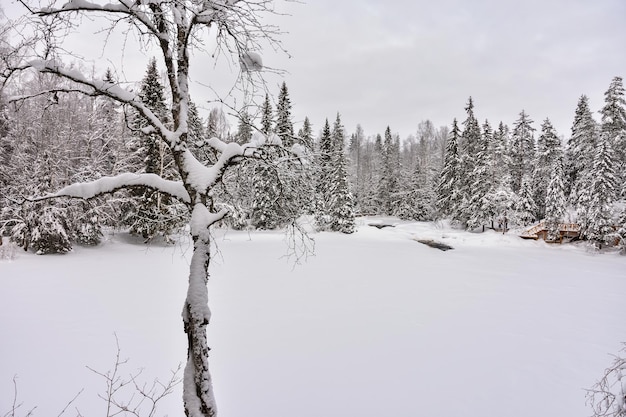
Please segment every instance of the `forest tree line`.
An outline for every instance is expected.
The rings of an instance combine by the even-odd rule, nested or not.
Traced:
[[[226,114],[217,106],[203,120],[196,106],[190,102],[188,147],[203,164],[215,164],[216,156],[205,143],[213,136],[243,144],[251,141],[272,149],[263,160],[244,160],[226,176],[215,192],[215,199],[232,213],[224,223],[233,228],[275,229],[285,227],[302,215],[311,215],[318,229],[352,233],[355,229],[355,215],[389,215],[405,219],[426,221],[447,218],[460,227],[471,229],[493,227],[505,218],[510,226],[526,226],[544,219],[553,235],[562,221],[579,222],[584,237],[599,244],[625,239],[626,216],[616,203],[626,196],[626,105],[621,77],[615,77],[607,89],[599,121],[595,120],[586,95],[581,96],[575,111],[570,137],[563,143],[548,118],[538,126],[523,110],[511,127],[501,122],[492,126],[488,120],[478,122],[472,97],[466,102],[466,119],[438,129],[428,120],[418,123],[416,134],[402,139],[388,127],[383,133],[367,137],[360,125],[349,135],[339,115],[320,124],[317,133],[307,117],[296,132],[288,88],[284,81],[274,101],[268,93],[260,106],[240,109],[236,129],[231,129]],[[20,246],[42,253],[70,251],[73,243],[93,245],[101,242],[103,227],[124,228],[148,241],[160,235],[168,241],[187,223],[189,215],[185,206],[158,192],[141,188],[117,192],[114,196],[87,201],[64,199],[29,201],[23,197],[45,195],[73,182],[85,182],[125,172],[155,173],[167,179],[178,180],[175,168],[164,144],[144,129],[148,124],[141,116],[103,96],[91,97],[71,92],[72,86],[41,72],[25,75],[4,88],[0,104],[0,230]],[[142,102],[167,122],[168,95],[155,60],[149,62],[139,89]],[[35,92],[60,88],[69,91],[9,102],[8,97],[27,96]],[[281,150],[295,145],[304,157],[296,164]],[[103,79],[115,84],[114,75],[108,70]]]

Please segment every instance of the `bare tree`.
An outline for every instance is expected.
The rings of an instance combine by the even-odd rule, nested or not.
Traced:
[[[180,363],[176,370],[172,371],[170,378],[164,383],[156,379],[150,384],[138,380],[143,371],[139,370],[127,377],[121,376],[121,367],[127,363],[129,359],[122,359],[119,341],[115,335],[117,349],[114,367],[106,372],[98,371],[90,367],[87,368],[104,379],[106,387],[104,393],[97,395],[106,403],[106,417],[114,417],[118,415],[141,417],[154,417],[158,410],[159,402],[172,393],[174,389],[181,381],[179,374],[181,367]]]
[[[587,390],[587,402],[592,408],[594,417],[626,417],[626,357],[620,356],[615,356],[612,365],[606,369],[603,376],[591,389]],[[626,344],[622,350],[622,352],[626,352]]]
[[[73,197],[87,199],[130,187],[147,187],[169,195],[187,205],[191,213],[190,228],[194,248],[190,264],[188,291],[183,310],[184,329],[188,340],[188,356],[183,378],[184,409],[188,417],[213,416],[217,413],[209,369],[206,331],[211,315],[208,305],[208,269],[211,256],[211,240],[210,227],[228,214],[227,210],[215,206],[212,190],[229,168],[247,158],[264,158],[264,151],[259,142],[243,144],[227,143],[215,136],[204,143],[219,154],[218,162],[209,166],[202,165],[188,148],[189,69],[192,52],[204,52],[209,41],[217,45],[218,54],[230,57],[241,66],[243,78],[259,80],[259,72],[263,67],[259,52],[266,43],[280,50],[277,28],[263,23],[261,19],[266,13],[274,13],[272,0],[113,0],[105,5],[86,0],[53,1],[45,8],[20,1],[29,11],[31,29],[38,37],[31,43],[23,42],[20,48],[7,55],[3,75],[5,82],[23,71],[34,71],[51,74],[71,82],[71,87],[53,88],[25,96],[10,98],[14,103],[42,95],[53,97],[72,91],[88,95],[109,97],[127,109],[133,109],[147,120],[149,125],[141,130],[163,142],[171,154],[180,177],[179,181],[166,180],[158,175],[126,173],[111,177],[104,177],[88,183],[75,183],[56,192],[39,198]],[[120,29],[125,34],[134,31],[141,45],[157,45],[161,62],[165,66],[171,101],[169,124],[162,120],[143,104],[137,94],[116,83],[87,76],[59,61],[64,35],[90,19],[82,19],[88,15],[100,15],[109,21],[108,34]]]
[[[141,380],[142,370],[137,371],[126,376],[122,376],[122,367],[128,363],[128,359],[122,359],[121,352],[117,335],[115,335],[117,350],[113,367],[105,372],[97,371],[90,367],[88,369],[103,379],[105,383],[105,390],[97,396],[105,403],[104,417],[126,416],[135,417],[155,417],[162,400],[173,393],[175,387],[183,381],[180,377],[181,365],[171,372],[170,376],[165,383],[156,378],[150,384]],[[21,414],[23,403],[18,402],[18,391],[17,376],[13,377],[13,400],[10,409],[4,414],[0,414],[1,417],[29,417],[35,415],[36,406]],[[56,417],[62,417],[75,402],[83,392],[82,388],[64,407]],[[83,416],[80,410],[76,408],[77,417]]]

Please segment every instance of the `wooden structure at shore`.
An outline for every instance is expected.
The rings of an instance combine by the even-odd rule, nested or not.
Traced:
[[[576,223],[561,223],[558,225],[559,231],[559,236],[555,239],[552,240],[548,239],[548,233],[547,226],[544,221],[540,222],[525,231],[519,236],[525,239],[542,239],[547,242],[556,243],[561,243],[565,240],[566,242],[578,239],[580,236],[581,226]]]

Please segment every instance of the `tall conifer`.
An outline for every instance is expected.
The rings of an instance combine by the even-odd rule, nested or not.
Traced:
[[[319,230],[326,230],[331,223],[329,211],[330,191],[333,149],[331,130],[328,119],[326,119],[320,138],[316,161],[316,166],[315,215],[316,225]]]
[[[265,135],[269,135],[272,131],[273,119],[273,113],[272,106],[270,101],[269,94],[266,94],[265,99],[261,108],[261,127],[260,131]]]
[[[562,161],[558,160],[553,165],[553,171],[550,182],[547,189],[545,209],[545,222],[549,240],[556,240],[559,236],[559,224],[563,222],[566,211],[566,202],[563,181]]]
[[[460,174],[460,163],[458,151],[458,143],[460,135],[458,124],[456,119],[454,119],[451,131],[447,139],[444,158],[444,163],[440,178],[436,190],[436,206],[439,213],[445,216],[453,213],[458,205]]]
[[[626,195],[626,105],[625,92],[622,77],[616,76],[613,79],[608,89],[605,93],[605,104],[601,111],[601,118],[602,134],[607,136],[609,141],[609,145],[615,152],[615,158],[616,166],[620,168],[616,174],[622,185],[621,189],[617,190],[620,195]]]
[[[276,111],[275,132],[280,138],[283,144],[286,148],[290,148],[294,141],[294,131],[291,112],[292,107],[287,86],[285,82],[283,82],[280,89]]]
[[[614,231],[612,225],[613,210],[612,207],[616,194],[616,183],[611,136],[607,130],[601,136],[599,145],[595,156],[593,170],[593,178],[591,183],[589,204],[587,210],[587,224],[584,233],[586,238],[595,242],[597,246],[600,246],[608,241],[610,236]]]
[[[533,176],[533,190],[534,200],[537,205],[537,213],[538,218],[543,218],[546,210],[546,203],[547,189],[554,172],[554,164],[563,159],[563,153],[561,143],[549,119],[547,117],[542,124],[541,128],[541,132],[537,142],[537,156]]]
[[[178,231],[184,223],[185,212],[182,205],[173,203],[169,197],[159,192],[145,189],[141,191],[125,210],[124,223],[130,225],[130,232],[141,236],[148,241],[160,234],[170,242],[170,235]],[[132,126],[137,137],[139,145],[136,149],[138,168],[139,172],[154,173],[166,179],[174,179],[173,161],[166,145],[157,134],[145,134],[139,130],[149,125],[142,117],[134,116]],[[161,84],[156,59],[152,58],[149,63],[140,87],[139,95],[143,104],[147,107],[161,120],[168,124],[168,109],[163,85]]]
[[[349,188],[347,174],[344,145],[345,141],[344,127],[341,123],[340,115],[338,113],[331,135],[333,144],[332,147],[330,174],[330,183],[328,189],[329,196],[328,205],[328,213],[330,220],[330,229],[344,233],[353,233],[355,229],[354,200]]]
[[[577,204],[579,197],[586,187],[588,189],[588,180],[593,163],[596,148],[598,128],[590,110],[587,96],[582,95],[579,99],[575,112],[574,120],[571,130],[571,136],[568,141],[565,153],[565,174],[567,194],[569,201],[573,204]]]
[[[523,109],[514,125],[509,150],[511,181],[512,190],[517,193],[521,189],[522,179],[525,175],[532,175],[535,156],[534,129],[532,125],[533,122]]]

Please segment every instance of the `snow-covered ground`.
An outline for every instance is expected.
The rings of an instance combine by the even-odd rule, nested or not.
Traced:
[[[282,233],[215,231],[220,251],[215,255],[209,287],[213,317],[209,328],[212,374],[221,417],[469,416],[581,416],[590,415],[584,392],[597,380],[626,340],[626,257],[613,253],[594,254],[583,245],[552,245],[491,232],[472,234],[429,223],[401,223],[393,228],[374,229],[366,223],[385,219],[361,219],[357,234],[315,233],[315,255],[299,266],[282,256],[289,252]],[[56,416],[81,388],[85,389],[64,415],[105,416],[106,403],[97,396],[105,390],[104,380],[85,366],[104,372],[112,368],[115,360],[117,334],[124,359],[123,376],[144,367],[140,380],[166,379],[187,354],[180,316],[186,288],[186,266],[192,250],[186,240],[173,247],[155,245],[146,247],[119,233],[97,248],[78,248],[64,256],[39,256],[20,252],[14,261],[0,261],[0,416],[10,409],[13,401],[13,376],[17,374],[18,402],[24,402],[18,416],[37,406],[33,416]],[[181,416],[182,412],[181,386],[163,401],[157,415]],[[455,247],[446,253],[415,242],[413,238],[438,240]]]

